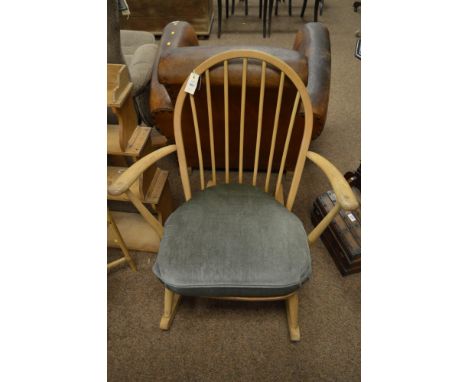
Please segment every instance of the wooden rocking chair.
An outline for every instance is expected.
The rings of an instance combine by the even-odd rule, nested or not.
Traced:
[[[317,239],[340,209],[352,210],[358,207],[358,203],[350,187],[339,171],[323,157],[308,150],[311,139],[313,119],[311,102],[305,86],[293,69],[274,56],[255,50],[235,50],[217,54],[196,67],[193,72],[199,76],[199,88],[193,96],[184,91],[187,80],[178,95],[174,116],[175,144],[160,149],[144,157],[129,168],[109,187],[108,192],[113,195],[125,194],[142,207],[129,188],[147,168],[166,155],[177,152],[181,179],[186,202],[170,215],[163,228],[155,218],[152,223],[162,237],[159,253],[153,271],[165,286],[164,312],[159,328],[169,330],[181,295],[247,301],[285,300],[291,341],[300,341],[298,318],[298,288],[310,277],[311,271],[309,244]],[[337,205],[308,236],[298,218],[291,212],[307,157],[315,163],[327,176],[336,194]],[[199,163],[200,191],[192,196],[183,138],[188,134],[195,134]],[[256,126],[244,126],[246,109],[245,89],[247,76],[257,76],[260,83]],[[282,179],[292,134],[302,134],[302,139],[287,198],[283,197]],[[211,94],[211,84],[224,79],[224,126],[213,126]],[[278,92],[272,135],[268,136],[262,133],[262,115],[270,110],[262,110],[265,91]],[[240,86],[241,106],[238,126],[229,126],[229,105],[230,87]],[[258,161],[260,145],[270,145],[270,155],[264,184],[259,185]],[[279,172],[276,177],[274,196],[269,195],[275,149],[278,144],[282,146]],[[293,86],[298,90],[291,110],[282,110],[282,97],[284,86]],[[252,184],[247,184],[243,167],[245,155],[255,155]],[[215,151],[224,150],[224,182],[220,182],[216,174]],[[293,129],[294,117],[300,106],[305,110],[305,123],[302,129]],[[242,65],[242,78],[229,78],[229,65]],[[279,116],[283,111],[291,114],[289,126],[278,126]],[[276,76],[279,89],[265,88],[267,76]],[[182,108],[191,106],[193,120],[182,120]],[[238,129],[239,142],[229,142],[229,129]],[[199,115],[203,112],[208,113],[208,126],[198,125]],[[201,96],[206,97],[206,110],[197,109],[197,99]],[[224,147],[215,147],[215,134],[223,135]],[[211,168],[211,178],[206,182],[204,168],[207,162]],[[252,133],[255,138],[254,146],[244,144],[246,136],[251,143]],[[207,139],[205,147],[210,147],[209,152],[202,152],[202,139]],[[238,170],[237,180],[232,178],[231,169]],[[252,101],[247,110],[252,113]],[[188,95],[189,103],[185,102]]]

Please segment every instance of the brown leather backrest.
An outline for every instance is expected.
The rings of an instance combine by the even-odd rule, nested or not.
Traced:
[[[219,53],[229,51],[247,49],[252,49],[252,46],[202,46],[178,48],[169,50],[162,55],[160,59],[158,71],[159,81],[165,85],[181,85],[194,68],[207,59]],[[269,47],[254,47],[254,49],[270,54],[280,59],[290,66],[299,76],[303,81],[307,86],[308,74],[308,65],[305,56],[298,52],[293,50],[281,48]],[[230,63],[229,70],[230,85],[240,86],[242,75],[242,63],[240,60],[234,63]],[[259,88],[260,82],[261,66],[249,67],[248,79],[247,86]],[[276,86],[279,79],[278,71],[267,69],[266,76],[266,87]],[[211,81],[212,85],[223,85],[223,72],[220,68],[211,72]]]
[[[175,103],[180,87],[195,67],[207,59],[218,53],[232,50],[249,49],[245,46],[221,47],[205,47],[198,46],[171,49],[160,56],[158,72],[159,82],[164,85],[171,99]],[[246,104],[246,145],[255,145],[255,135],[257,120],[257,113],[261,74],[261,66],[251,63],[247,75]],[[242,68],[241,60],[229,63],[230,109],[229,121],[232,126],[238,126],[239,122],[241,94]],[[267,68],[263,124],[266,132],[272,132],[274,119],[274,111],[276,107],[279,78],[278,71]],[[223,68],[219,66],[210,72],[212,90],[214,127],[221,130],[224,128]],[[264,47],[254,49],[268,53],[283,60],[297,73],[306,86],[308,76],[308,67],[306,58],[298,52],[289,49]],[[302,136],[300,132],[304,123],[303,115],[299,112],[294,123],[298,126],[291,139],[291,151],[287,158],[286,170],[293,170],[300,141]],[[283,96],[283,103],[285,110],[291,109],[297,90],[290,82],[286,81]],[[198,167],[194,136],[190,135],[185,139],[189,141],[187,145],[187,159],[189,166]],[[289,115],[281,113],[279,122],[278,139],[284,139],[289,121]],[[266,170],[269,152],[265,143],[265,150],[260,151],[259,170]],[[253,170],[253,156],[246,154],[245,170]],[[184,107],[182,120],[190,122],[191,116],[190,108]],[[159,126],[163,134],[170,137],[173,132],[172,127],[164,126]],[[274,158],[273,169],[278,170],[280,162],[280,149]],[[230,133],[232,142],[239,141],[234,128]],[[234,160],[237,154],[238,147],[232,147],[231,154]],[[207,124],[205,118],[201,116],[200,124]],[[201,109],[206,109],[206,105],[200,105]],[[223,163],[220,159],[217,163]]]
[[[150,108],[156,127],[170,140],[174,138],[173,121],[173,110],[177,95],[185,79],[195,67],[208,58],[218,53],[229,50],[243,48],[254,49],[268,53],[281,59],[296,71],[306,86],[313,106],[313,132],[312,139],[316,139],[321,133],[325,125],[327,116],[330,87],[331,64],[330,43],[328,28],[320,23],[306,23],[297,33],[292,49],[279,48],[262,46],[199,46],[195,32],[189,23],[181,21],[169,23],[165,28],[161,38],[158,58],[155,64],[151,85]],[[260,73],[259,69],[254,67],[249,72],[247,91],[247,98],[250,104],[258,99]],[[213,85],[216,101],[215,108],[223,107],[223,100],[222,93],[218,89],[221,78],[221,70],[213,70]],[[231,82],[238,97],[241,78],[241,65],[234,64],[229,73]],[[266,91],[265,110],[274,108],[276,100],[275,95]],[[278,75],[271,71],[267,72],[267,89],[278,83]],[[285,96],[288,101],[293,95],[289,94],[286,86]],[[266,122],[270,123],[273,117],[269,113]],[[297,123],[303,116],[301,112],[297,114]],[[232,103],[231,108],[239,108],[238,104]],[[254,121],[247,120],[248,125]]]

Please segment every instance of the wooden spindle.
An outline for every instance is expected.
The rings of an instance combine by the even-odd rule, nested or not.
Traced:
[[[243,58],[242,81],[242,87],[241,104],[240,127],[240,133],[239,156],[239,183],[242,184],[243,182],[243,159],[244,137],[245,111],[246,86],[247,66],[247,58]]]
[[[289,147],[289,144],[292,133],[292,131],[294,124],[295,118],[299,104],[300,96],[299,92],[297,92],[292,112],[289,125],[285,142],[284,147],[283,154],[278,175],[277,180],[275,191],[275,195],[278,193],[281,185],[282,176],[284,171],[285,163]]]
[[[278,126],[279,118],[281,107],[282,98],[284,83],[284,72],[281,72],[280,82],[278,91],[278,95],[275,115],[273,131],[272,136],[269,159],[265,184],[265,192],[268,192],[269,188],[269,184],[271,175],[271,171],[276,141],[277,130]]]
[[[259,105],[258,118],[257,133],[256,144],[255,159],[254,166],[253,181],[253,185],[256,186],[258,167],[259,155],[261,140],[262,125],[263,111],[264,100],[265,86],[266,62],[262,61],[261,83],[260,92]]]
[[[195,134],[196,140],[199,163],[200,178],[201,188],[203,191],[205,188],[204,174],[203,161],[200,137],[198,121],[195,102],[194,97],[191,93],[190,95],[190,102],[191,106],[194,125]]]
[[[212,185],[216,185],[216,170],[215,157],[214,144],[213,121],[212,110],[211,93],[210,78],[209,69],[207,69],[205,73],[206,85],[207,100],[208,110],[209,132],[210,144],[211,162],[212,168]]]
[[[228,82],[228,62],[226,59],[224,62],[224,87],[225,121],[225,181],[228,185],[229,181],[229,111]]]

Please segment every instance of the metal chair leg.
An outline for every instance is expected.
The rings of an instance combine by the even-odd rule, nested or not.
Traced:
[[[266,28],[267,10],[268,0],[264,0],[263,3],[263,38],[266,38]]]
[[[225,4],[226,10],[226,19],[228,19],[229,15],[229,0],[226,0]]]
[[[245,14],[247,17],[248,13],[248,0],[245,0]]]
[[[218,28],[217,37],[220,38],[221,34],[222,10],[222,1],[220,0],[217,1],[218,11]]]
[[[314,9],[314,22],[317,22],[318,18],[318,12],[320,1],[321,0],[315,0]]]
[[[289,0],[288,3],[288,15],[291,16],[292,16],[292,0]]]
[[[262,0],[259,0],[259,16],[260,20],[262,17],[262,13],[263,7],[262,8],[263,3]]]
[[[301,12],[300,17],[303,18],[307,5],[307,0],[304,0],[303,3]]]
[[[273,11],[273,0],[269,0],[269,8],[268,29],[268,37],[272,36],[271,35],[271,23]]]

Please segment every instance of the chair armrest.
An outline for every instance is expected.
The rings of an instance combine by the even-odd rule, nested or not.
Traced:
[[[308,159],[315,163],[325,174],[330,182],[336,195],[337,202],[335,205],[314,229],[309,233],[308,238],[309,243],[311,244],[317,240],[318,238],[329,225],[340,210],[342,208],[346,210],[353,210],[358,208],[359,204],[351,188],[344,177],[336,168],[336,167],[323,157],[313,152],[309,151],[306,155]]]
[[[331,71],[331,60],[329,30],[323,24],[319,23],[306,23],[303,27],[296,35],[293,49],[301,53],[307,58],[308,66],[308,76],[307,89],[313,106],[314,120],[313,139],[319,136],[323,129],[326,121],[329,100]]]
[[[171,49],[179,47],[192,46],[198,46],[198,41],[197,36],[193,28],[189,23],[182,21],[175,21],[168,24],[164,29],[161,38],[158,52],[153,69],[150,94],[150,110],[153,117],[156,120],[155,114],[162,111],[173,111],[173,105],[169,95],[164,85],[159,82],[159,78],[158,71],[160,58],[162,54]]]
[[[176,151],[176,145],[174,144],[172,145],[166,146],[151,153],[142,158],[135,163],[131,166],[114,181],[108,188],[108,193],[115,196],[119,195],[127,191],[130,187],[138,178],[143,172],[156,162],[162,158]]]
[[[360,206],[350,186],[344,177],[334,165],[326,159],[320,155],[310,151],[305,155],[320,168],[328,178],[335,193],[338,204],[345,210],[354,210]]]

